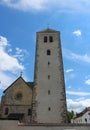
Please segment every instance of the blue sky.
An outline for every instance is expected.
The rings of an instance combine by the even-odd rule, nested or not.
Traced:
[[[34,67],[35,50],[36,44],[36,32],[47,28],[48,26],[53,29],[60,31],[61,35],[62,50],[63,58],[64,69],[65,81],[66,90],[67,104],[69,110],[73,110],[76,112],[78,112],[82,110],[86,107],[90,106],[90,50],[90,1],[88,0],[0,0],[0,97],[1,97],[3,90],[6,88],[14,81],[19,77],[21,72],[23,72],[23,78],[27,81],[33,81]]]

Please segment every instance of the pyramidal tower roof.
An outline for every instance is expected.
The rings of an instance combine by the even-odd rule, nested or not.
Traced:
[[[59,31],[55,30],[52,29],[48,27],[47,29],[39,31],[39,33],[53,33],[58,32],[59,34]]]

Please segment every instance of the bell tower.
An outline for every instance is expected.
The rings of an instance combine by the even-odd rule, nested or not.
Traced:
[[[66,96],[65,92],[64,75],[63,68],[62,55],[61,48],[60,33],[59,31],[53,30],[49,28],[48,29],[38,32],[37,31],[36,48],[35,67],[34,81],[35,81],[33,92],[33,101],[32,116],[32,120],[37,123],[66,123],[67,121],[66,113],[67,109],[66,104]]]

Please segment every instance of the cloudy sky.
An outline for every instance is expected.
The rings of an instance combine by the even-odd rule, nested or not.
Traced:
[[[53,29],[57,30],[61,32],[61,36],[62,48],[64,68],[65,79],[66,89],[67,105],[69,110],[74,110],[75,112],[79,112],[85,108],[86,107],[90,106],[90,1],[88,0],[0,0],[0,98],[2,94],[4,89],[6,88],[14,81],[20,76],[21,72],[23,72],[23,78],[27,81],[33,81],[34,65],[35,52],[36,40],[36,32],[47,28],[48,26]]]

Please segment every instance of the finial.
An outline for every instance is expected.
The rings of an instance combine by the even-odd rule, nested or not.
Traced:
[[[47,28],[49,29],[50,27],[49,26],[51,25],[47,24]]]
[[[21,70],[20,75],[22,77],[23,72]]]

